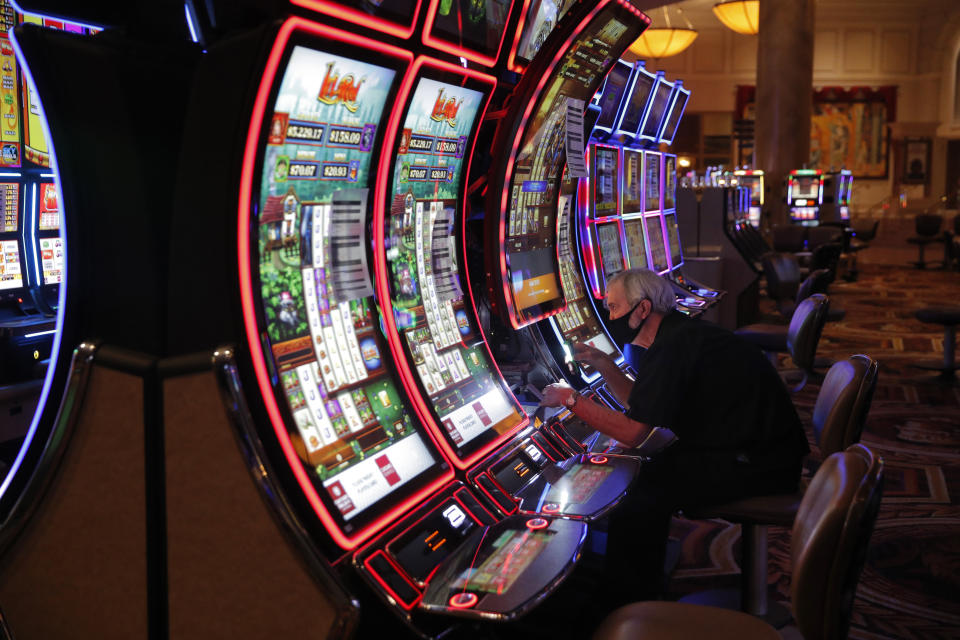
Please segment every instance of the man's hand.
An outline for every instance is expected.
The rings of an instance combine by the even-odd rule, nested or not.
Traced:
[[[546,407],[560,407],[565,406],[565,402],[575,391],[570,385],[565,382],[561,382],[548,385],[542,390],[542,398],[539,405]]]
[[[586,343],[581,342],[573,344],[573,356],[576,361],[585,363],[596,369],[603,362],[611,358],[602,351]]]

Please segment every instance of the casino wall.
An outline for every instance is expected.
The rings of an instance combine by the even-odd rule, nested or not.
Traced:
[[[854,181],[854,211],[863,213],[883,200],[904,193],[910,201],[930,204],[955,189],[957,176],[947,176],[948,141],[960,138],[960,112],[957,108],[958,56],[960,49],[960,5],[951,0],[881,1],[841,0],[815,3],[813,87],[816,91],[825,87],[896,87],[895,119],[889,126],[890,141],[887,177]],[[756,85],[758,36],[742,35],[727,29],[712,13],[713,0],[688,0],[668,5],[673,24],[682,24],[685,15],[699,34],[693,45],[679,55],[650,62],[650,66],[682,79],[693,91],[684,124],[689,126],[695,113],[706,117],[704,134],[732,135],[737,105],[737,87]],[[903,138],[922,138],[932,140],[930,167],[923,184],[901,183]],[[664,25],[663,9],[649,9],[654,27]]]

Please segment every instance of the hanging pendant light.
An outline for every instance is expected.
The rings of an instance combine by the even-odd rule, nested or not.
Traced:
[[[667,27],[649,27],[630,46],[628,50],[639,57],[647,59],[659,59],[679,54],[690,46],[699,34],[693,29],[689,21],[684,18],[687,23],[687,28],[677,28],[672,26],[665,5],[663,11]]]
[[[756,35],[759,30],[759,0],[731,0],[714,5],[713,12],[723,24],[735,32],[748,35]]]

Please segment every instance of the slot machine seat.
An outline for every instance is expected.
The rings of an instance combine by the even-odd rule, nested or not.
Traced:
[[[808,640],[837,640],[847,637],[853,608],[853,597],[864,565],[882,494],[883,460],[866,447],[856,444],[843,451],[832,454],[818,471],[799,505],[791,530],[791,549],[792,573],[790,592],[794,620],[798,631]],[[624,640],[643,637],[647,640],[678,640],[696,637],[727,639],[752,638],[760,639],[784,637],[772,626],[749,614],[694,603],[649,601],[626,605],[609,614],[593,634],[593,640]]]
[[[943,223],[943,217],[937,214],[929,214],[925,213],[916,215],[915,220],[915,229],[916,235],[907,238],[907,243],[914,244],[918,247],[918,260],[913,263],[918,269],[925,269],[928,263],[925,260],[925,248],[932,243],[944,242],[946,246],[946,236],[941,231]],[[946,260],[943,260],[941,266],[946,267]]]
[[[942,361],[931,360],[923,361],[911,364],[915,367],[940,372],[940,378],[945,381],[955,381],[955,373],[960,367],[957,363],[955,355],[956,347],[956,329],[960,321],[960,306],[938,306],[919,309],[915,312],[915,317],[921,322],[933,324],[939,324],[944,327],[943,342],[943,357]]]
[[[778,225],[773,227],[772,232],[772,238],[773,250],[778,252],[797,253],[805,251],[807,242],[808,228],[800,225],[791,225]]]
[[[757,615],[771,614],[767,601],[767,555],[769,526],[792,526],[809,490],[801,480],[801,489],[793,494],[779,494],[751,497],[686,512],[685,517],[696,519],[721,519],[742,525],[743,542],[741,599],[743,611]],[[835,363],[828,372],[819,392],[813,409],[812,428],[822,458],[826,459],[859,443],[868,416],[878,377],[878,361],[866,355],[857,354]],[[696,598],[729,598],[729,594],[710,593]],[[771,619],[782,619],[783,611],[774,611]]]
[[[788,326],[765,323],[746,325],[737,329],[735,333],[764,350],[776,365],[776,354],[786,352],[803,375],[798,385],[792,390],[800,391],[809,379],[818,379],[822,376],[814,370],[818,363],[816,357],[816,351],[829,308],[829,297],[823,294],[815,293],[801,301],[796,307]]]
[[[792,313],[796,296],[801,280],[801,273],[798,260],[793,254],[781,252],[770,252],[761,257],[761,264],[766,283],[767,295],[777,304],[777,308],[785,315]]]

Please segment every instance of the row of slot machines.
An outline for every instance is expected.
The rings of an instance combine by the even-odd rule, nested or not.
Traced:
[[[819,170],[802,169],[791,171],[787,178],[787,199],[790,221],[795,224],[806,226],[817,226],[824,223],[838,224],[848,226],[850,221],[850,207],[853,177],[849,170],[825,172]]]
[[[274,507],[311,534],[308,554],[346,582],[362,601],[379,605],[424,637],[441,635],[459,620],[505,622],[526,614],[556,589],[580,559],[591,523],[616,506],[637,474],[643,456],[621,451],[564,411],[542,416],[503,374],[478,309],[488,305],[511,330],[535,333],[556,379],[564,378],[599,401],[618,407],[593,370],[564,370],[571,342],[586,341],[619,357],[603,326],[602,299],[607,279],[623,268],[644,265],[672,279],[687,313],[698,314],[722,293],[684,279],[676,209],[676,157],[637,145],[672,141],[690,91],[634,64],[618,99],[640,110],[617,106],[610,135],[590,119],[603,116],[605,88],[624,51],[649,24],[649,19],[628,0],[588,2],[467,2],[346,3],[300,0],[244,38],[207,43],[195,74],[176,188],[185,205],[172,212],[172,254],[195,257],[170,263],[168,299],[192,295],[197,272],[224,284],[185,305],[194,313],[168,316],[170,352],[208,343],[236,345],[223,373],[239,429],[278,495]],[[237,130],[244,136],[238,157],[210,164],[207,148],[232,149],[227,139]],[[253,60],[258,73],[223,74],[240,60]],[[470,217],[482,218],[485,232],[469,246]],[[219,132],[207,127],[211,112],[220,114]],[[214,80],[241,76],[255,87]],[[57,191],[39,188],[35,205]],[[483,264],[469,258],[479,245]]]
[[[60,206],[55,174],[51,171],[50,151],[44,130],[40,104],[18,59],[8,32],[17,24],[33,24],[74,33],[92,33],[91,29],[75,23],[19,12],[6,0],[0,3],[0,95],[3,117],[0,126],[0,271],[0,384],[11,385],[43,377],[55,330],[55,317],[59,296],[59,286],[64,277],[64,244],[60,234]]]

